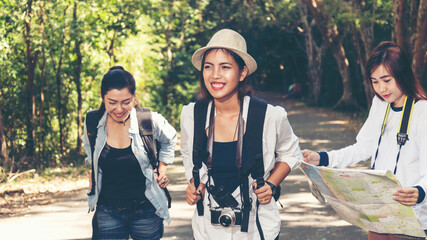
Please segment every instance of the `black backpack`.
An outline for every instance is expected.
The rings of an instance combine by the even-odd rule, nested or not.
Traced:
[[[135,107],[136,110],[139,128],[139,133],[143,143],[151,164],[153,170],[157,170],[159,162],[157,153],[161,145],[157,143],[153,136],[153,127],[151,111],[150,109],[139,107]],[[95,194],[95,175],[93,160],[94,149],[98,130],[97,126],[103,114],[100,113],[99,110],[93,110],[88,112],[86,116],[86,124],[87,134],[89,139],[92,155],[92,169],[91,173],[92,183],[92,187],[90,193],[87,195],[91,195]],[[163,189],[168,200],[168,208],[170,208],[172,199],[168,190],[165,188]]]
[[[264,170],[262,144],[263,132],[266,109],[267,109],[267,103],[260,99],[251,96],[250,100],[247,118],[246,132],[244,135],[243,151],[246,151],[247,161],[241,168],[240,187],[243,197],[243,216],[241,228],[242,233],[248,231],[249,214],[252,206],[249,196],[249,186],[248,177],[250,174],[253,179],[262,178],[264,175]],[[207,138],[205,133],[205,129],[207,110],[209,103],[207,100],[200,100],[196,102],[194,109],[194,128],[193,151],[193,176],[196,189],[200,183],[200,179],[199,170],[202,166],[202,161],[209,156],[209,152],[207,150]],[[197,206],[198,215],[202,216],[204,211],[203,208],[203,201],[198,201]],[[259,220],[257,215],[256,222],[262,239],[264,239]],[[277,201],[280,196],[280,185],[276,188],[275,200]]]

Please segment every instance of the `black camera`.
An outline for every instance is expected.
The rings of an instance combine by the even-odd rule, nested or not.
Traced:
[[[210,210],[211,214],[211,223],[214,224],[219,224],[224,227],[231,227],[235,225],[241,225],[242,217],[242,213],[239,209],[225,208],[214,208]]]
[[[219,207],[223,208],[228,207],[235,208],[238,206],[238,202],[236,200],[229,192],[225,190],[223,186],[215,187],[217,186],[209,185],[207,188],[208,191],[212,196],[217,203],[218,203]]]
[[[223,186],[218,186],[208,185],[207,189],[217,203],[218,203],[219,207],[210,209],[211,215],[211,224],[220,224],[225,227],[231,227],[235,225],[241,225],[242,213],[238,208],[237,210],[238,203],[236,199],[227,191],[225,190]]]

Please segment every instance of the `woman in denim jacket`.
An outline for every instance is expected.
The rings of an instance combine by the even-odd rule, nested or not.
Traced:
[[[97,135],[93,155],[91,150],[85,121],[85,132],[83,138],[84,148],[88,156],[85,161],[93,164],[95,182],[90,181],[92,192],[89,196],[89,211],[96,209],[93,222],[94,226],[94,238],[103,239],[128,239],[129,235],[134,239],[160,239],[163,234],[163,220],[170,222],[166,197],[162,189],[168,185],[169,181],[166,175],[167,165],[173,163],[174,153],[177,137],[175,129],[158,113],[152,113],[154,137],[160,144],[158,173],[154,171],[151,165],[139,133],[139,129],[135,106],[137,105],[135,81],[132,75],[119,66],[111,68],[103,77],[101,87],[102,104],[99,110],[100,119],[97,126]]]

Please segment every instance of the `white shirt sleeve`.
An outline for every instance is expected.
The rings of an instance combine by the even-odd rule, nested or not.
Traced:
[[[301,151],[299,145],[299,139],[294,133],[287,117],[287,114],[284,108],[276,106],[276,108],[270,105],[267,109],[266,117],[270,115],[274,115],[275,126],[276,126],[275,132],[277,141],[275,146],[276,160],[282,162],[286,162],[292,170],[298,168],[302,160],[302,156]],[[270,119],[265,119],[268,120],[264,123],[268,124]],[[267,127],[265,125],[264,129],[265,131]]]
[[[341,149],[328,152],[329,159],[329,163],[328,167],[344,168],[365,160],[370,159],[368,158],[375,154],[375,152],[378,146],[378,140],[380,135],[382,123],[383,121],[387,103],[383,102],[377,97],[375,96],[367,119],[363,125],[356,138],[356,143]]]
[[[418,172],[419,170],[420,180],[414,186],[418,185],[421,186],[426,193],[427,194],[427,143],[426,139],[427,135],[427,125],[425,121],[426,121],[427,117],[427,104],[423,104],[424,108],[421,108],[421,111],[416,123],[415,124],[415,119],[413,120],[414,124],[419,125],[416,127],[417,131],[414,137],[415,137],[415,144],[419,146],[415,147],[419,149],[419,153],[417,157],[419,158],[419,165]],[[425,203],[426,201],[427,196],[423,199]]]
[[[192,169],[193,171],[193,149],[194,127],[194,109],[195,103],[190,103],[182,108],[180,121],[181,131],[181,152],[185,169],[185,175],[188,182],[193,178]],[[206,183],[208,179],[207,168],[205,164],[202,164],[202,168],[199,170],[200,178],[201,183]]]

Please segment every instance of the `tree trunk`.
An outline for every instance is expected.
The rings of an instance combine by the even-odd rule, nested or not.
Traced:
[[[359,57],[360,65],[361,72],[363,77],[362,78],[366,101],[367,108],[371,107],[372,99],[374,93],[371,87],[367,78],[366,63],[368,59],[373,48],[374,35],[374,31],[373,27],[375,19],[375,15],[376,7],[375,2],[373,3],[371,16],[369,21],[366,20],[367,18],[363,13],[369,12],[371,10],[366,7],[366,4],[362,4],[357,0],[352,0],[351,5],[353,9],[358,15],[357,17],[361,20],[357,23],[355,23],[356,30],[352,31],[353,36]],[[362,49],[359,43],[359,35],[364,47]]]
[[[26,143],[27,157],[29,157],[29,161],[31,165],[31,163],[35,153],[35,145],[34,141],[35,137],[34,121],[35,111],[35,105],[34,84],[34,74],[37,60],[38,56],[38,52],[33,52],[31,40],[31,30],[32,8],[33,0],[27,0],[27,8],[25,13],[24,22],[25,27],[24,34],[25,41],[26,45],[26,60],[27,76],[27,80],[25,85],[26,111],[27,136]]]
[[[343,45],[342,40],[339,34],[337,25],[335,24],[334,20],[330,14],[324,6],[321,0],[304,0],[313,15],[324,42],[326,42],[333,52],[334,57],[337,63],[338,69],[342,79],[343,89],[343,93],[339,101],[335,104],[334,108],[349,107],[357,107],[356,101],[353,98],[351,85],[349,69],[349,64],[345,54],[345,51]]]
[[[8,160],[8,156],[6,139],[4,130],[4,126],[2,116],[1,104],[0,106],[0,160],[2,160],[4,161],[0,161],[0,167],[3,166],[5,166],[5,164]]]
[[[64,152],[64,143],[63,122],[63,118],[62,97],[62,90],[61,92],[62,80],[61,76],[62,60],[63,56],[62,54],[63,52],[62,51],[60,57],[57,68],[55,62],[53,54],[51,51],[51,57],[55,73],[55,76],[57,88],[56,87],[57,93],[57,102],[58,118],[60,134],[59,138],[60,144],[60,154],[62,155]]]
[[[46,58],[45,53],[45,49],[42,49],[42,58],[43,58],[41,67],[40,68],[40,73],[41,71],[40,78],[40,97],[39,116],[39,128],[42,129],[43,125],[42,119],[43,117],[43,108],[45,100],[44,97],[44,90],[45,74]],[[41,138],[40,140],[42,140]]]
[[[64,134],[64,113],[66,113],[66,109],[64,109],[62,95],[62,79],[61,75],[62,71],[62,66],[65,49],[65,29],[61,29],[61,34],[60,41],[56,47],[50,49],[50,56],[52,64],[55,74],[56,86],[56,90],[57,94],[56,99],[57,110],[60,136],[59,135],[60,151],[60,155],[64,155],[65,142],[64,144],[65,139]],[[55,61],[55,54],[58,48],[60,49],[58,62]],[[68,7],[67,5],[63,12],[65,18]],[[51,25],[48,14],[46,15],[47,19],[46,18],[47,22]]]
[[[74,64],[74,80],[76,85],[77,97],[77,106],[78,110],[77,123],[77,145],[76,150],[79,155],[82,151],[82,139],[81,141],[82,133],[82,102],[81,83],[82,61],[82,54],[80,49],[81,41],[78,32],[79,31],[77,21],[77,6],[78,8],[77,1],[74,4],[73,16],[74,32],[76,34],[75,38],[75,53],[77,57]]]
[[[409,14],[410,18],[409,22],[409,26],[411,26],[412,33],[411,34],[410,42],[411,50],[413,51],[412,54],[414,54],[415,38],[415,34],[417,23],[417,19],[418,11],[420,3],[420,0],[411,0],[410,12]]]
[[[339,101],[334,105],[334,108],[349,107],[357,107],[357,105],[352,95],[351,81],[350,77],[349,66],[348,58],[347,60],[345,52],[342,42],[342,39],[336,39],[339,41],[335,41],[333,48],[332,46],[332,51],[335,59],[337,63],[338,69],[342,78],[343,88],[343,94]]]
[[[367,79],[366,64],[367,59],[366,56],[362,50],[362,48],[360,47],[358,35],[357,33],[359,33],[364,32],[360,29],[356,30],[353,30],[352,32],[354,40],[354,44],[357,50],[358,54],[360,68],[362,76],[362,81],[364,89],[364,91],[366,99],[366,108],[368,108],[371,106],[372,102],[373,93],[371,89],[370,85]],[[366,49],[365,47],[365,51],[369,51]],[[362,35],[361,38],[363,38]]]
[[[427,45],[426,40],[427,42],[427,0],[420,0],[420,4],[418,9],[418,13],[416,31],[415,37],[413,57],[412,61],[412,65],[416,78],[421,81],[424,72],[426,68],[427,62]]]
[[[323,73],[322,68],[322,60],[324,52],[324,45],[322,41],[321,46],[318,46],[315,41],[313,35],[313,28],[315,24],[314,18],[309,24],[307,6],[300,0],[299,9],[301,22],[303,26],[304,35],[305,41],[305,48],[306,52],[308,69],[307,74],[308,78],[310,79],[309,84],[309,96],[316,106],[319,104],[319,100],[321,89],[321,78]]]
[[[54,71],[55,71],[55,75],[57,96],[57,102],[56,102],[58,114],[58,118],[60,137],[59,135],[60,149],[61,156],[64,152],[64,148],[63,119],[62,97],[61,85],[62,87],[62,77],[61,79],[62,64],[64,48],[64,46],[62,46],[62,50],[58,61],[58,65],[56,65],[53,50],[51,50],[50,55]]]
[[[409,17],[409,11],[408,7],[407,0],[393,0],[393,4],[394,20],[395,28],[396,40],[397,44],[401,47],[409,54],[411,54],[410,49],[409,20],[408,15]]]
[[[372,102],[372,98],[374,95],[373,89],[371,87],[369,83],[370,80],[366,78],[368,74],[366,71],[366,64],[373,47],[373,34],[368,37],[362,29],[365,29],[363,28],[358,30],[360,31],[359,32],[363,43],[365,54],[363,55],[362,51],[359,51],[360,58],[361,62],[360,66],[363,79],[362,78],[364,89],[365,95],[367,102],[367,108],[371,107]]]
[[[163,78],[163,87],[164,89],[162,99],[163,106],[168,106],[169,98],[169,92],[171,84],[169,79],[171,78],[170,75],[171,75],[170,71],[172,68],[172,62],[173,58],[172,47],[173,44],[170,38],[171,33],[173,29],[173,25],[170,22],[167,29],[164,33],[166,45],[167,45],[165,51],[166,51],[167,61],[167,74],[168,75]],[[170,20],[172,17],[173,13],[171,12]]]

